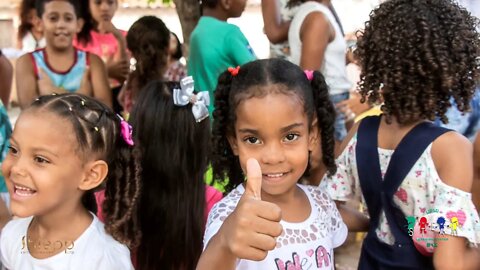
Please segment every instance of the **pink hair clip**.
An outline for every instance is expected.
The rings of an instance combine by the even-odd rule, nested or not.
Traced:
[[[240,67],[240,66],[235,67],[237,68],[230,67],[227,69],[231,74],[232,76],[236,76],[238,74]]]
[[[304,70],[304,72],[308,80],[311,81],[313,80],[313,75],[314,71],[312,70]]]
[[[120,119],[120,123],[121,133],[122,137],[127,144],[131,146],[135,145],[134,144],[133,138],[132,136],[133,130],[132,126],[119,115],[117,113],[117,115]]]

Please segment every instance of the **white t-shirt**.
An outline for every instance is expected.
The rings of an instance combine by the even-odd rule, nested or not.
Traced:
[[[308,198],[312,210],[309,216],[305,221],[298,223],[280,222],[283,228],[283,233],[277,239],[277,245],[275,249],[269,252],[267,256],[264,260],[259,262],[247,260],[238,260],[236,269],[257,269],[261,270],[270,269],[334,269],[334,256],[333,249],[343,244],[347,236],[347,228],[338,212],[335,204],[328,196],[325,192],[321,191],[318,187],[301,185],[297,185],[304,191]],[[223,222],[233,211],[245,190],[242,184],[237,187],[213,207],[209,215],[204,240],[204,249],[212,237],[217,233]]]
[[[42,37],[38,42],[34,37],[33,35],[30,31],[23,37],[22,42],[22,51],[27,53],[32,52],[38,49],[45,48],[46,46],[46,41],[45,37]]]
[[[302,42],[300,38],[300,30],[305,19],[311,12],[320,12],[323,14],[333,27],[335,31],[335,38],[327,46],[324,53],[324,57],[322,65],[319,71],[322,73],[329,88],[330,95],[340,94],[349,92],[351,85],[346,72],[346,56],[347,46],[341,30],[332,13],[325,5],[316,2],[308,1],[299,6],[290,25],[288,37],[291,55],[290,61],[299,66],[302,52]]]
[[[26,245],[27,231],[33,217],[17,219],[10,221],[3,229],[0,236],[0,242],[1,260],[4,268],[12,270],[49,270],[58,269],[81,270],[125,270],[123,269],[134,270],[133,266],[131,262],[130,253],[127,247],[118,242],[105,232],[103,223],[100,222],[96,216],[92,214],[94,217],[91,224],[73,244],[69,243],[64,243],[68,248],[64,251],[45,259],[37,259],[31,256]],[[61,246],[60,241],[52,244],[56,246]],[[49,246],[42,242],[47,251]]]

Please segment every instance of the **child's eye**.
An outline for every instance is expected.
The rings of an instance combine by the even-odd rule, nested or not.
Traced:
[[[260,140],[258,138],[254,137],[248,137],[243,140],[249,144],[260,144]]]
[[[288,142],[290,141],[294,141],[298,139],[299,137],[299,135],[297,134],[290,134],[286,135],[284,140]]]
[[[34,160],[35,162],[43,164],[44,163],[50,163],[48,160],[40,156],[36,156],[35,158],[34,156]]]
[[[18,151],[15,147],[11,146],[8,147],[10,153],[15,155],[16,153],[17,155]]]
[[[58,17],[56,16],[52,16],[48,17],[48,20],[52,22],[56,22],[58,19]]]

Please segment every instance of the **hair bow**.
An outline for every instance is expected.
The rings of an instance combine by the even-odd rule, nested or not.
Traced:
[[[135,145],[134,144],[133,137],[132,138],[133,129],[131,125],[126,121],[118,114],[117,115],[120,119],[120,125],[121,133],[122,137],[127,144],[131,146]]]
[[[208,91],[204,91],[194,94],[194,81],[192,76],[184,77],[180,82],[180,89],[173,89],[173,100],[175,105],[180,106],[184,106],[192,102],[192,112],[197,123],[205,119],[208,118],[209,114],[208,107],[210,103],[210,99]]]

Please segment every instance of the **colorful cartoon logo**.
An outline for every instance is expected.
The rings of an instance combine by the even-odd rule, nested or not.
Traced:
[[[421,217],[409,216],[406,217],[407,223],[407,233],[411,236],[416,247],[423,255],[430,256],[432,255],[438,241],[444,241],[449,240],[442,235],[448,234],[453,235],[458,235],[458,230],[465,224],[466,216],[462,210],[455,211],[448,211],[444,217],[438,209],[431,209],[426,211],[426,215]],[[439,232],[437,236],[434,231]]]

